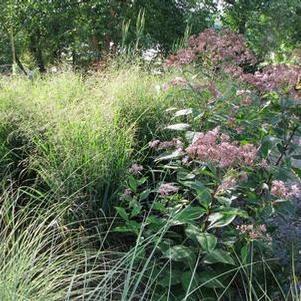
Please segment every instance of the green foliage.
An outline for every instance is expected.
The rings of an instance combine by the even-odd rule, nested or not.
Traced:
[[[236,300],[237,296],[242,300],[292,300],[299,292],[298,279],[301,275],[298,269],[286,274],[273,247],[277,237],[277,218],[286,219],[297,213],[301,172],[299,162],[301,149],[300,106],[294,80],[267,92],[225,74],[223,69],[197,62],[192,66],[167,72],[138,67],[142,63],[137,59],[135,68],[121,61],[122,68],[108,68],[105,72],[85,75],[63,72],[29,79],[18,76],[0,78],[0,165],[1,169],[0,226],[0,299],[34,299],[37,294],[41,300],[186,300]],[[78,6],[59,7],[59,3],[28,1],[21,8],[32,16],[30,33],[40,41],[31,44],[43,46],[43,63],[53,63],[54,57],[50,52],[58,44],[64,51],[70,47],[78,54],[85,49],[80,39],[100,37],[104,32],[109,39],[95,40],[97,47],[87,54],[88,61],[96,57],[111,38],[120,39],[118,27],[132,9],[139,15],[138,22],[123,23],[136,52],[140,45],[151,45],[164,38],[165,33],[154,31],[147,20],[147,12],[160,7],[159,23],[165,18],[166,3],[170,6],[176,20],[186,20],[188,2],[165,2],[142,3],[126,8],[128,1],[112,1],[113,14],[106,2],[77,2]],[[64,12],[55,23],[67,22],[60,35],[47,32],[51,20],[33,16],[36,9],[43,16],[57,12]],[[81,34],[73,32],[67,20],[79,7],[82,15],[75,20]],[[6,186],[11,186],[16,195],[8,195]],[[39,49],[31,50],[38,62]],[[182,30],[182,21],[173,30]],[[104,23],[99,14],[107,14]],[[93,22],[84,22],[91,14]],[[294,99],[289,92],[296,91]],[[166,37],[166,50],[170,44]],[[117,216],[112,217],[113,207]],[[39,37],[37,29],[44,33]],[[124,194],[116,194],[124,188]]]
[[[262,58],[270,52],[274,52],[286,50],[288,52],[300,44],[300,34],[301,30],[300,26],[301,14],[301,10],[300,1],[291,0],[285,1],[280,0],[278,1],[250,1],[240,0],[238,1],[226,1],[225,12],[223,19],[224,24],[229,26],[231,29],[239,32],[245,34],[248,41],[252,49]]]
[[[11,42],[15,43],[17,57],[23,60],[30,54],[34,62],[41,72],[46,71],[46,66],[65,62],[71,63],[75,67],[84,67],[100,61],[105,53],[117,53],[122,45],[134,45],[135,50],[145,49],[159,45],[162,51],[170,50],[175,40],[184,35],[187,24],[191,25],[194,31],[198,31],[209,25],[213,24],[214,3],[206,0],[201,3],[189,0],[176,1],[172,0],[164,1],[122,1],[118,0],[108,1],[99,0],[85,1],[66,0],[62,1],[33,1],[5,0],[0,4],[2,15],[0,23],[1,43],[1,63],[7,64],[11,63],[12,51],[9,46]],[[125,23],[128,25],[126,39],[122,36]],[[142,11],[144,22],[140,22]],[[24,61],[28,64],[33,62]],[[136,26],[140,24],[140,29]]]
[[[297,167],[292,159],[301,152],[300,144],[294,142],[301,135],[300,119],[300,101],[287,98],[279,91],[279,97],[275,97],[276,92],[262,96],[255,88],[246,89],[244,83],[225,77],[222,70],[206,77],[200,65],[194,72],[187,72],[185,78],[174,80],[174,87],[170,87],[167,95],[177,94],[179,90],[185,91],[186,97],[191,93],[200,101],[196,104],[183,102],[180,107],[175,106],[165,111],[170,120],[150,141],[148,157],[143,159],[144,169],[133,165],[125,185],[126,190],[121,197],[123,206],[116,209],[119,216],[123,221],[115,228],[116,232],[128,233],[138,239],[141,235],[146,240],[159,237],[147,248],[146,253],[155,252],[162,274],[157,284],[155,296],[171,294],[170,300],[184,300],[184,291],[191,301],[203,298],[212,298],[221,294],[232,295],[232,283],[241,281],[236,272],[248,268],[241,265],[253,265],[252,261],[260,262],[263,257],[273,256],[271,242],[275,229],[265,225],[266,222],[290,211],[294,197],[299,197],[298,189],[293,193],[293,183],[300,187],[300,181],[296,174]],[[204,275],[213,275],[213,271],[228,276],[202,283]],[[263,289],[260,283],[263,271],[260,267],[254,267],[253,277],[257,279],[259,290]],[[251,259],[247,251],[250,245],[255,249]],[[166,230],[163,236],[158,237],[158,232],[164,226]],[[180,281],[180,277],[170,278],[180,273],[185,277]],[[165,268],[169,263],[173,266],[171,271]],[[257,294],[257,287],[254,292],[249,292],[252,296]],[[276,262],[272,269],[280,268]],[[249,97],[249,101],[245,102],[243,97]],[[217,84],[212,83],[213,75]],[[272,299],[272,293],[266,292]],[[206,94],[204,88],[209,87]],[[225,292],[224,287],[230,288]],[[273,278],[266,281],[273,282]]]

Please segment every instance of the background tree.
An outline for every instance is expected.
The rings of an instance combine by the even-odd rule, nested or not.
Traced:
[[[301,42],[301,2],[298,0],[268,0],[264,1],[258,0],[226,0],[223,2],[224,12],[222,19],[224,25],[228,26],[233,30],[245,34],[252,49],[262,58],[268,53],[272,51],[276,51],[284,48],[289,49],[295,48]]]
[[[34,0],[1,0],[0,7],[2,14],[0,21],[0,64],[13,64],[14,60],[21,69],[23,65],[36,66],[43,73],[47,66],[59,63],[63,61],[71,61],[75,67],[88,66],[100,60],[109,52],[117,52],[123,41],[123,35],[124,25],[127,24],[127,45],[137,45],[137,28],[136,20],[140,18],[139,45],[141,49],[157,47],[164,53],[171,51],[176,40],[183,36],[188,25],[192,33],[196,33],[214,25],[217,16],[217,1],[211,0],[154,0],[150,1],[138,0]],[[221,17],[222,24],[237,32],[245,34],[252,49],[263,59],[269,52],[281,49],[293,49],[301,40],[301,4],[299,0],[224,0],[218,5],[222,8]],[[144,17],[142,21],[142,11]]]
[[[133,43],[136,38],[136,21],[140,12],[144,12],[145,21],[143,30],[144,35],[139,38],[142,48],[157,46],[165,52],[170,50],[175,40],[183,35],[187,25],[191,25],[193,31],[197,32],[213,24],[214,4],[212,0],[204,0],[200,1],[192,0],[168,0],[164,1],[156,0],[151,1],[133,0],[64,0],[58,1],[42,0],[38,1],[30,0],[6,0],[0,5],[5,16],[0,20],[2,33],[6,27],[16,36],[22,36],[22,43],[15,43],[20,56],[27,54],[31,56],[41,72],[45,72],[47,64],[56,64],[66,57],[73,60],[74,65],[84,65],[101,59],[102,55],[110,51],[113,43],[115,51],[122,42],[122,27],[125,22],[129,22],[129,28],[128,43]],[[7,57],[8,49],[6,40],[10,38],[7,33],[2,36],[1,56],[3,62],[10,62]]]

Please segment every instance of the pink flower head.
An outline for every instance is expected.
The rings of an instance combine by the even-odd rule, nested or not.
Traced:
[[[299,185],[293,184],[290,189],[290,191],[289,195],[292,197],[299,197],[301,194],[300,188],[297,186]]]
[[[217,193],[222,192],[233,189],[236,186],[237,182],[235,178],[231,177],[229,177],[222,181],[221,186],[220,184],[217,190]]]
[[[286,199],[289,195],[289,191],[287,187],[285,185],[283,181],[279,180],[274,180],[272,183],[271,192],[274,196]]]
[[[241,147],[240,148],[240,155],[243,159],[244,163],[247,165],[253,165],[254,162],[257,155],[258,150],[254,145],[250,144],[246,144]]]
[[[209,161],[219,164],[222,167],[228,167],[238,165],[252,165],[256,157],[257,153],[256,147],[251,144],[247,144],[242,146],[238,146],[238,142],[231,142],[229,136],[221,134],[219,131],[219,128],[215,128],[215,129],[206,133],[200,133],[193,143],[188,146],[186,150],[187,154],[192,158],[196,158],[204,162]]]
[[[149,142],[149,147],[155,149],[159,146],[160,142],[160,140],[154,140]]]
[[[132,195],[132,193],[131,189],[127,188],[127,190],[126,188],[121,196],[121,200],[124,200]]]
[[[271,192],[274,196],[285,199],[296,197],[300,197],[301,193],[299,186],[296,184],[294,184],[289,187],[282,181],[278,180],[276,180],[272,182],[272,185]]]
[[[161,196],[167,196],[177,193],[179,189],[172,183],[163,183],[165,184],[161,184],[161,186],[160,186],[158,191]]]
[[[143,170],[143,166],[135,163],[136,164],[133,164],[129,170],[129,172],[135,175],[136,175],[140,174]]]
[[[266,159],[263,159],[260,164],[260,166],[264,169],[268,169],[268,163]]]
[[[189,157],[187,156],[185,156],[182,160],[182,164],[186,166],[189,166],[191,162]]]
[[[301,69],[300,66],[296,66],[284,64],[280,64],[276,65],[270,65],[266,67],[262,71],[258,71],[253,74],[249,73],[245,73],[240,76],[241,80],[254,86],[262,93],[275,91],[280,92],[288,92],[295,99],[300,97],[300,93],[294,89],[295,85],[300,77],[301,73]]]
[[[243,224],[244,225],[237,226],[237,230],[242,234],[246,234],[251,240],[254,240],[262,238],[270,239],[268,235],[266,234],[267,230],[265,223],[257,226],[250,224],[249,225]]]
[[[235,69],[235,72],[238,76],[240,73],[239,66],[249,65],[255,64],[256,58],[247,47],[243,36],[227,30],[217,31],[211,28],[205,30],[197,36],[195,35],[190,37],[188,43],[188,48],[179,50],[176,54],[169,57],[166,63],[167,66],[179,66],[188,64],[201,58],[205,61],[209,60],[214,64],[225,64],[225,69],[228,67]]]

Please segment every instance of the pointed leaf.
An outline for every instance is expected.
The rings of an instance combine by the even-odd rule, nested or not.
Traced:
[[[196,236],[196,237],[202,248],[202,249],[208,253],[211,253],[215,248],[217,244],[217,238],[213,235],[209,233],[201,233]]]
[[[190,127],[189,124],[185,123],[178,123],[176,124],[170,125],[165,128],[166,129],[181,131],[186,130]]]
[[[127,221],[129,220],[128,215],[129,214],[127,214],[125,209],[121,207],[115,207],[116,211],[117,211],[118,215],[126,221]]]
[[[218,263],[222,263],[231,265],[235,265],[235,263],[230,254],[230,253],[225,251],[221,249],[217,249],[215,250],[209,254],[207,254],[204,258],[204,262],[208,264]]]
[[[174,116],[174,117],[185,116],[193,113],[193,109],[189,108],[190,109],[185,109],[177,111]]]
[[[188,207],[183,210],[175,216],[175,221],[178,223],[190,223],[194,220],[201,218],[205,213],[205,210],[201,207]]]
[[[210,221],[210,225],[209,225],[208,229],[224,227],[228,225],[235,219],[237,214],[235,213],[215,212],[217,213],[213,213],[209,216],[208,221]]]
[[[170,248],[166,251],[165,250],[164,255],[165,257],[175,261],[185,261],[194,258],[194,252],[191,250],[192,249],[182,245],[178,245]]]
[[[176,159],[182,156],[184,154],[181,151],[177,150],[176,150],[172,152],[167,152],[163,154],[158,157],[157,157],[155,161],[159,162],[160,161]]]

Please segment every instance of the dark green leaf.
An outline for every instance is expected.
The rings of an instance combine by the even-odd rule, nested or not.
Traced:
[[[202,249],[208,253],[211,253],[215,248],[217,244],[217,238],[213,235],[209,233],[199,233],[196,237],[202,248]]]
[[[149,189],[145,190],[140,194],[140,201],[142,201],[146,199],[147,199],[151,192],[151,190]]]
[[[190,223],[195,220],[200,218],[205,214],[205,210],[201,207],[187,207],[180,212],[176,214],[175,218],[174,216],[176,222],[179,223]]]
[[[209,254],[207,254],[204,258],[204,262],[208,264],[218,263],[222,263],[231,265],[235,265],[235,263],[228,251],[227,252],[221,249],[217,249],[215,250]]]
[[[119,216],[121,217],[126,221],[128,221],[129,220],[128,215],[126,212],[126,210],[122,207],[115,207],[116,210]]]
[[[269,154],[273,147],[277,145],[281,140],[279,138],[272,136],[267,136],[263,138],[261,145],[260,151],[262,155],[262,156],[266,158]]]
[[[215,272],[211,271],[203,271],[205,272],[198,273],[198,276],[199,284],[205,287],[214,288],[224,288],[225,286],[223,284],[220,279],[222,277],[218,277],[219,274]]]
[[[181,283],[181,277],[183,273],[183,271],[179,270],[172,270],[171,273],[169,271],[165,271],[163,272],[164,274],[162,278],[160,276],[159,282],[158,280],[159,285],[163,286],[164,287],[170,287],[171,285],[175,285]]]
[[[166,251],[164,252],[164,256],[169,259],[175,261],[185,261],[193,259],[195,257],[193,252],[191,249],[191,248],[181,245],[177,245],[170,248]]]
[[[132,209],[131,214],[131,218],[132,218],[140,214],[142,207],[141,205],[136,203]]]
[[[196,197],[200,205],[204,207],[205,209],[209,209],[212,201],[212,197],[210,191],[208,189],[204,189],[202,190],[197,190]]]
[[[132,191],[133,190],[135,193],[137,190],[138,184],[136,179],[131,175],[129,177],[129,185]]]
[[[198,236],[200,232],[201,234],[201,229],[198,227],[192,224],[188,224],[185,230],[185,232],[188,238],[195,240],[196,240],[197,234]]]
[[[241,254],[241,260],[243,264],[246,264],[247,263],[247,259],[249,255],[249,249],[248,245],[246,245],[242,247],[240,252]]]

